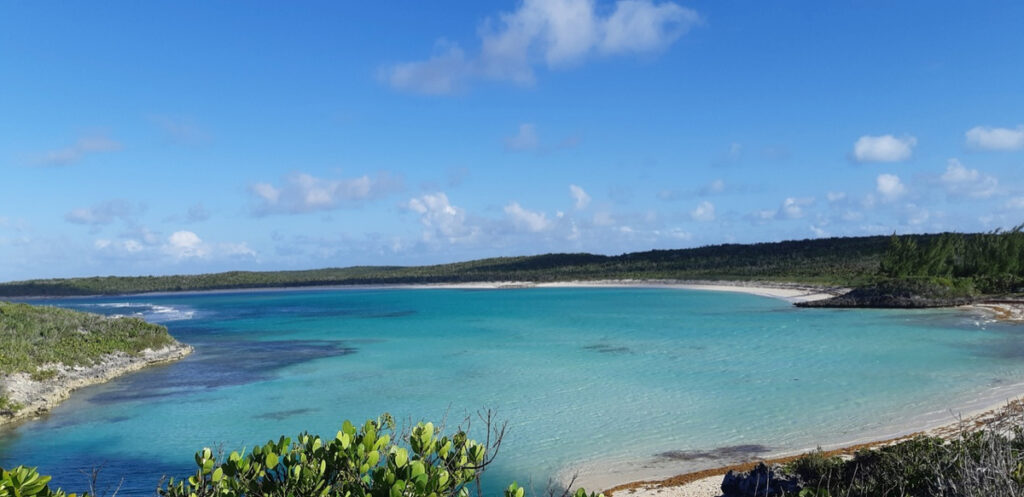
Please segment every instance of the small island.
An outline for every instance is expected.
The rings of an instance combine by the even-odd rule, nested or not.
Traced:
[[[45,413],[65,399],[77,388],[104,382],[121,375],[151,365],[178,360],[191,353],[193,348],[174,340],[165,327],[132,317],[111,317],[48,306],[38,306],[21,303],[0,302],[0,425]]]

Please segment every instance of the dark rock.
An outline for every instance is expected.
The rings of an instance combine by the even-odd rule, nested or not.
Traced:
[[[785,475],[782,471],[780,466],[775,465],[769,467],[761,463],[749,472],[739,473],[731,470],[726,474],[721,485],[722,497],[777,497],[787,495],[796,495],[800,490],[800,483],[797,475]]]
[[[795,303],[799,307],[836,308],[928,308],[966,305],[971,303],[976,299],[962,291],[925,281],[905,280],[892,280],[857,288],[845,294],[822,300]]]

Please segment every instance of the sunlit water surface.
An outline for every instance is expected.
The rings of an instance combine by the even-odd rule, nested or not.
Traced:
[[[363,420],[389,411],[398,419],[458,421],[482,408],[495,409],[511,428],[485,483],[490,494],[514,479],[542,490],[549,479],[577,469],[593,484],[640,476],[661,476],[738,459],[890,435],[931,422],[951,420],[954,413],[1001,400],[1024,389],[1024,334],[1021,327],[990,322],[963,311],[812,310],[795,308],[784,301],[741,294],[651,288],[552,288],[484,291],[457,290],[359,289],[218,293],[54,300],[46,303],[106,314],[138,314],[168,326],[175,338],[195,346],[196,352],[179,363],[156,367],[79,391],[45,418],[0,431],[0,466],[31,465],[55,476],[54,484],[81,492],[86,481],[80,470],[102,464],[106,484],[126,477],[121,495],[151,495],[162,475],[188,475],[195,450],[208,446],[234,450],[306,430],[333,436],[344,419]]]

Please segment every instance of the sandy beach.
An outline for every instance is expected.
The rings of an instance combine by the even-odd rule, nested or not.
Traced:
[[[531,288],[665,288],[695,290],[735,292],[782,299],[791,302],[802,302],[825,299],[848,292],[849,288],[824,286],[798,283],[776,282],[699,280],[626,280],[590,280],[547,282],[517,281],[419,284],[332,286],[313,288],[348,289],[362,288],[367,289],[386,289],[390,288],[417,289],[507,290]]]
[[[682,474],[660,480],[638,481],[617,485],[605,490],[606,495],[637,497],[718,497],[721,493],[720,487],[724,474],[731,470],[740,471],[748,471],[761,461],[767,464],[784,464],[798,458],[803,452],[797,454],[753,460],[744,463],[734,464],[706,470]],[[825,456],[836,456],[849,457],[859,450],[893,444],[920,435],[951,439],[961,434],[982,428],[1008,432],[1024,417],[1024,398],[1019,398],[954,420],[944,424],[902,436],[873,442],[861,443],[824,451]]]
[[[56,375],[52,378],[40,381],[33,380],[28,373],[16,373],[0,379],[0,385],[10,400],[23,406],[17,411],[7,415],[0,413],[0,426],[22,420],[42,415],[68,398],[74,390],[91,385],[103,383],[122,375],[150,366],[180,360],[193,352],[193,347],[176,342],[171,345],[155,350],[146,349],[138,355],[131,355],[121,352],[108,355],[93,365],[68,367],[63,364],[55,364],[48,367],[56,371]]]

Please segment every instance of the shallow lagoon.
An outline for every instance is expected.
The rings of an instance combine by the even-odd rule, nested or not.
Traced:
[[[197,352],[180,363],[153,368],[78,392],[46,418],[0,432],[0,467],[27,463],[55,476],[55,484],[74,490],[85,489],[81,469],[104,463],[103,474],[114,481],[127,476],[122,495],[150,495],[163,474],[186,475],[193,452],[206,445],[234,450],[305,430],[332,436],[344,419],[361,420],[388,411],[398,419],[448,419],[451,425],[481,408],[493,408],[510,423],[510,434],[486,480],[494,490],[514,479],[542,490],[548,479],[578,468],[591,483],[670,474],[758,454],[765,455],[892,435],[953,418],[953,414],[1001,401],[1024,389],[1024,334],[1019,326],[991,323],[963,311],[797,310],[784,301],[742,294],[654,288],[538,288],[510,290],[358,289],[189,294],[56,300],[48,303],[108,314],[139,314],[166,325],[179,340],[194,345]],[[592,475],[616,472],[605,480]]]

